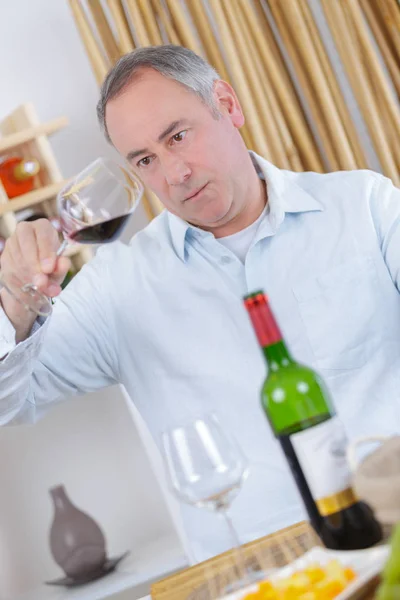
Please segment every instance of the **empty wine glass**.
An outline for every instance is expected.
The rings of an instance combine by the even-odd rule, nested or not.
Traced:
[[[57,207],[64,239],[57,252],[57,256],[62,255],[69,243],[100,244],[114,241],[121,233],[127,221],[136,209],[141,199],[144,189],[140,180],[126,168],[109,159],[103,158],[98,158],[71,180],[59,193],[57,197]],[[2,274],[0,278],[0,289],[4,288],[16,298],[26,309],[43,316],[48,316],[52,309],[51,300],[42,294],[33,283],[19,281],[16,276]]]
[[[236,553],[236,563],[238,574],[236,584],[240,587],[248,584],[250,580],[246,571],[240,542],[235,528],[229,515],[228,509],[239,492],[248,472],[248,463],[234,439],[221,427],[216,416],[212,415],[197,418],[188,424],[179,425],[162,433],[162,442],[165,460],[171,484],[174,492],[181,501],[198,507],[212,510],[224,517],[232,540],[232,546]]]

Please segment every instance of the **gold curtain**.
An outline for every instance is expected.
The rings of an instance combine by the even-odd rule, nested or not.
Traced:
[[[139,46],[173,43],[190,48],[208,60],[235,89],[245,112],[246,124],[241,131],[247,146],[282,168],[323,172],[341,169],[370,168],[357,131],[309,4],[306,0],[69,0],[74,18],[98,83],[102,82],[107,72],[120,56]],[[384,174],[400,186],[400,6],[397,0],[320,0],[324,14],[350,85]],[[148,191],[145,204],[150,217],[158,213],[162,204]]]

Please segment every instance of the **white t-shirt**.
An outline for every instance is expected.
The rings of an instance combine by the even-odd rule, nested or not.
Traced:
[[[241,261],[244,265],[247,253],[256,235],[258,228],[262,221],[268,210],[268,205],[267,203],[264,209],[256,221],[246,228],[234,234],[220,238],[218,238],[218,243],[219,242],[235,254]]]

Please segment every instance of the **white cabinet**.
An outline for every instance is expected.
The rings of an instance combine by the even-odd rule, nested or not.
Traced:
[[[102,598],[135,599],[148,593],[150,583],[188,565],[188,561],[176,504],[166,489],[160,458],[147,431],[122,387],[116,386],[108,389],[71,400],[51,409],[45,418],[33,426],[9,427],[0,429],[0,475],[2,483],[0,497],[0,600],[98,600]],[[95,518],[104,531],[108,546],[108,555],[112,557],[129,550],[131,554],[119,566],[116,572],[88,585],[72,590],[47,586],[42,583],[64,575],[53,560],[49,549],[48,532],[54,514],[48,488],[62,483],[74,504]],[[130,590],[126,597],[123,590]]]

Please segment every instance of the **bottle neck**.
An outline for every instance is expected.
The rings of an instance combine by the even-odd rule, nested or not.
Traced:
[[[283,339],[281,332],[270,307],[266,296],[261,292],[251,295],[245,298],[245,304],[247,309],[260,345],[262,347],[264,356],[270,368],[274,370],[287,366],[293,361]]]
[[[59,512],[67,510],[71,505],[71,503],[66,493],[64,486],[60,485],[50,489],[50,493],[52,497],[55,508]]]
[[[281,340],[273,344],[265,346],[262,348],[264,356],[269,367],[273,372],[286,367],[293,363],[293,360],[283,340]]]

